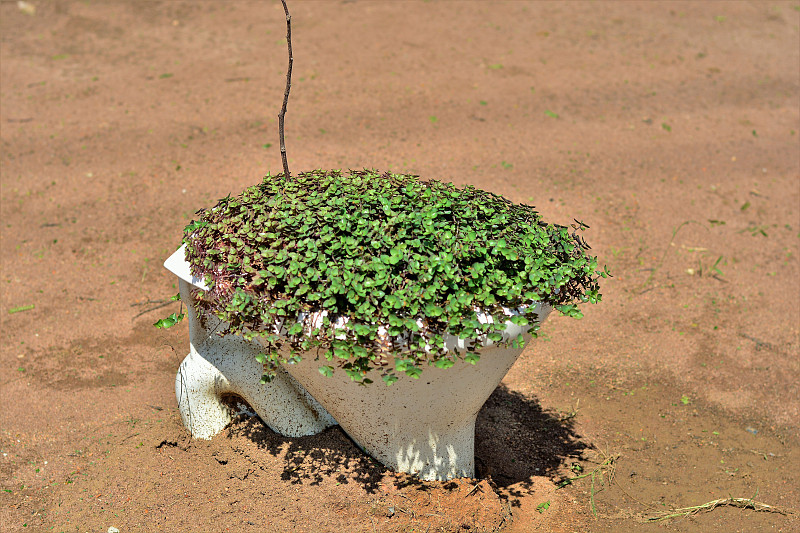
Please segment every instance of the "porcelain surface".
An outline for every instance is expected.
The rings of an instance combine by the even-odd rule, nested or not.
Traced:
[[[527,344],[530,326],[520,327],[508,321],[500,344],[484,338],[479,340],[481,359],[475,366],[461,360],[447,370],[427,366],[417,380],[404,375],[389,387],[376,378],[373,384],[365,386],[352,382],[344,371],[335,371],[333,377],[324,377],[318,370],[321,363],[311,354],[301,354],[303,360],[296,364],[283,364],[274,380],[268,384],[259,384],[263,369],[254,357],[264,349],[256,342],[232,335],[219,336],[215,331],[224,331],[225,324],[211,317],[202,324],[191,304],[191,286],[207,291],[204,281],[192,275],[182,247],[165,262],[165,267],[180,278],[181,296],[189,308],[190,350],[176,377],[176,393],[184,424],[197,437],[210,438],[225,427],[231,418],[220,398],[226,394],[235,394],[244,398],[270,428],[286,436],[298,436],[316,433],[336,423],[367,452],[386,466],[400,472],[414,473],[424,480],[474,477],[474,425],[479,410],[523,351],[504,343],[522,334]],[[445,335],[445,347],[461,351],[472,341]],[[313,324],[326,315],[322,312],[298,319]],[[539,306],[538,322],[545,319],[552,308]],[[479,321],[490,321],[492,317],[479,313]],[[283,324],[277,324],[274,330],[283,331]],[[339,327],[346,328],[346,321],[339,321]]]

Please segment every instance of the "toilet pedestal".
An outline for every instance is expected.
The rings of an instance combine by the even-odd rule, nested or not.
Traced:
[[[459,359],[450,369],[427,366],[417,380],[401,374],[398,381],[388,387],[380,381],[364,386],[351,381],[345,372],[337,370],[331,378],[320,375],[314,353],[303,354],[300,363],[282,365],[275,379],[267,384],[259,384],[263,368],[254,357],[263,350],[257,342],[230,335],[220,337],[216,332],[224,330],[225,325],[213,317],[200,321],[192,303],[191,286],[206,289],[202,280],[192,276],[182,247],[165,262],[165,267],[180,278],[181,298],[187,304],[190,333],[190,351],[176,375],[176,394],[184,425],[198,438],[210,438],[223,429],[231,419],[221,398],[228,393],[241,396],[270,428],[286,437],[314,434],[338,423],[349,436],[374,458],[395,471],[415,474],[424,480],[444,480],[459,477],[474,477],[474,425],[479,410],[522,352],[522,348],[498,345],[487,340],[481,341],[480,360],[475,366]],[[527,342],[530,326],[520,327],[507,321],[503,341],[514,339],[521,333]],[[445,337],[446,348],[463,350],[467,341],[453,337]],[[540,323],[552,309],[544,305],[537,310]],[[491,318],[479,315],[484,321]]]

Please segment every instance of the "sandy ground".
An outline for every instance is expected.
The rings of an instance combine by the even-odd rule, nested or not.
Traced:
[[[477,479],[427,484],[387,471],[360,452],[337,426],[315,437],[284,439],[255,419],[240,419],[211,442],[190,440],[179,420],[173,389],[174,374],[189,345],[186,325],[158,331],[151,324],[178,306],[156,308],[175,291],[176,281],[161,267],[195,211],[281,170],[276,120],[286,79],[285,24],[279,1],[37,1],[0,3],[0,224],[2,345],[0,355],[0,529],[7,531],[291,531],[593,531],[800,531],[800,303],[800,6],[799,2],[685,3],[292,2],[294,78],[285,131],[291,169],[375,167],[477,186],[538,207],[547,220],[563,224],[578,218],[591,226],[585,237],[615,276],[603,285],[604,301],[579,321],[552,316],[481,411],[476,432]],[[659,513],[730,497],[750,498],[795,514],[724,507],[669,521],[645,522]],[[560,479],[585,476],[558,490]]]

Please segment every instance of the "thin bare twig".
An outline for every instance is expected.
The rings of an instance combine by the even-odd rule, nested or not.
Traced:
[[[286,87],[282,107],[278,116],[279,122],[279,129],[280,149],[285,177],[289,179],[290,175],[287,159],[284,136],[284,119],[287,108],[289,94],[291,86],[291,77],[293,61],[291,42],[291,17],[285,0],[281,0],[285,12],[287,29],[288,62],[288,66],[286,82]]]
[[[157,310],[172,304],[174,301],[170,300],[150,308],[144,310],[132,317],[131,321],[135,320],[139,317],[152,311]]]
[[[484,491],[483,490],[480,485],[481,484],[476,484],[476,485],[472,487],[472,489],[463,497],[465,498],[471,495],[477,491],[478,490]]]
[[[136,302],[129,305],[132,307],[142,306],[146,305],[155,304],[169,303],[173,301],[175,301],[169,298],[167,299],[153,300],[149,300],[141,302]]]

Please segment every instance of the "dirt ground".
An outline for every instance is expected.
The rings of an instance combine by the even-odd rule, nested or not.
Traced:
[[[286,130],[290,169],[375,167],[477,186],[538,207],[547,221],[570,223],[574,217],[592,226],[584,236],[615,277],[604,282],[602,304],[586,308],[583,321],[551,316],[479,414],[476,436],[477,479],[430,483],[389,472],[362,453],[338,427],[307,438],[281,438],[256,419],[242,417],[211,441],[190,440],[179,420],[173,386],[176,369],[188,350],[187,325],[157,331],[151,324],[179,306],[158,307],[176,291],[176,280],[160,265],[180,243],[182,229],[196,210],[281,170],[276,118],[284,90],[286,62],[285,21],[278,1],[57,1],[0,2],[1,205],[0,524],[1,531],[161,531],[378,532],[436,531],[669,532],[799,531],[800,496],[800,2],[741,3],[309,2],[291,1],[294,67]],[[772,505],[767,511],[725,506],[670,520],[646,521],[674,510],[732,497]]]

